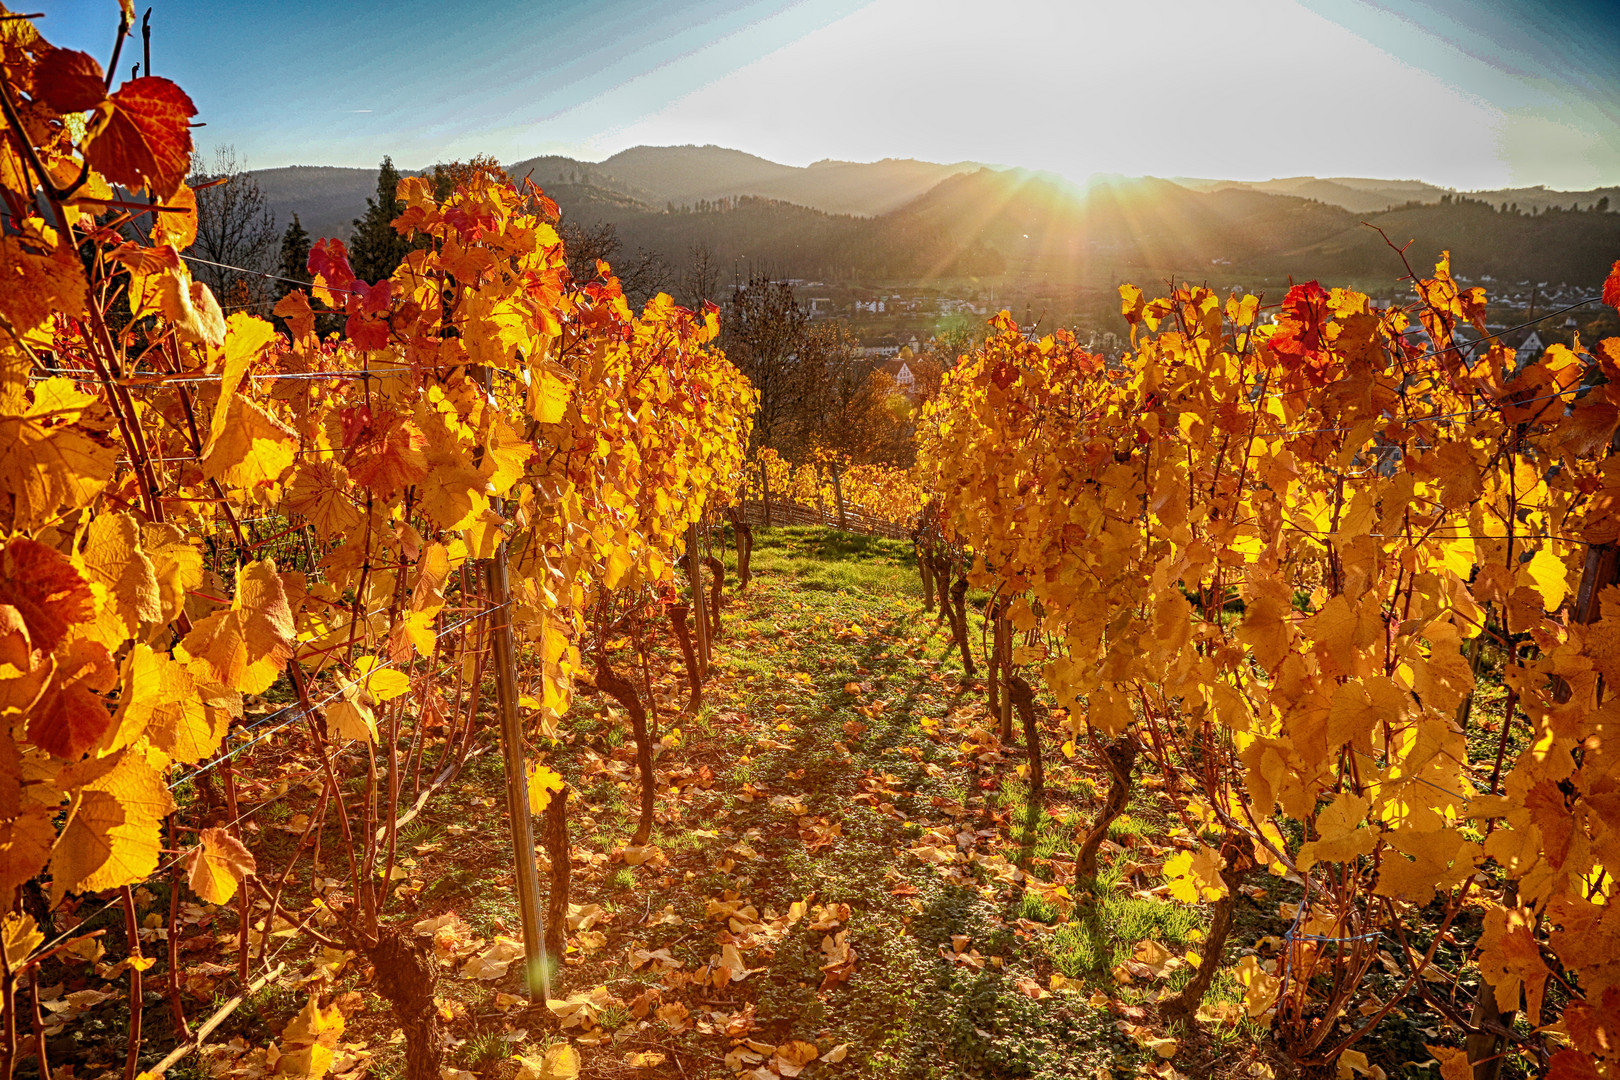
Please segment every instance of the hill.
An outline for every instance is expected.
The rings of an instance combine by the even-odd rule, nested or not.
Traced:
[[[695,244],[707,244],[718,265],[742,274],[754,268],[786,276],[848,281],[919,281],[949,277],[1014,275],[1092,286],[1171,275],[1224,281],[1256,278],[1392,279],[1401,273],[1399,261],[1366,222],[1383,227],[1398,244],[1413,239],[1412,264],[1425,269],[1444,247],[1453,251],[1460,274],[1587,285],[1600,280],[1620,246],[1620,215],[1593,209],[1608,190],[1620,205],[1620,188],[1574,193],[1539,188],[1496,191],[1465,198],[1418,181],[1299,177],[1257,183],[1104,177],[1079,186],[1047,173],[889,159],[869,164],[827,161],[798,169],[719,147],[637,147],[595,164],[557,155],[532,158],[508,166],[513,175],[531,177],[559,202],[567,221],[586,226],[611,221],[628,251],[657,251],[674,269],[685,265]],[[296,211],[311,234],[344,236],[376,184],[372,170],[300,166],[255,172],[279,223]]]
[[[598,168],[606,174],[654,194],[653,205],[689,206],[735,196],[755,196],[789,202],[832,213],[872,216],[891,211],[918,197],[951,175],[983,168],[975,163],[943,165],[907,159],[887,159],[869,164],[826,160],[804,167],[785,166],[738,151],[713,146],[643,147],[623,151],[603,161]]]
[[[253,170],[251,174],[259,184],[279,228],[285,228],[296,212],[303,227],[314,237],[335,237],[348,239],[352,220],[364,212],[367,198],[376,192],[377,170],[370,169],[317,166],[289,166],[278,168]],[[416,175],[407,171],[401,175]]]
[[[1411,242],[1406,255],[1414,268],[1426,272],[1444,250],[1450,250],[1457,271],[1474,280],[1488,276],[1504,282],[1562,282],[1593,287],[1603,280],[1620,246],[1620,214],[1586,209],[1575,211],[1555,208],[1536,214],[1503,212],[1498,206],[1477,199],[1448,199],[1442,203],[1405,207],[1368,217],[1368,223],[1382,229],[1397,246]],[[1292,271],[1296,276],[1329,279],[1375,276],[1395,277],[1400,273],[1400,262],[1377,231],[1358,225],[1332,237],[1269,256],[1263,263],[1274,272]]]
[[[948,179],[897,213],[941,228],[952,222],[960,243],[985,245],[1003,253],[1011,261],[1076,280],[1136,267],[1168,272],[1206,271],[1210,265],[1247,262],[1255,256],[1328,238],[1355,223],[1345,211],[1308,200],[1239,190],[1196,192],[1166,180],[1151,178],[1101,178],[1082,188],[1021,171],[981,171]]]
[[[558,155],[542,155],[506,165],[513,177],[529,177],[553,195],[568,193],[594,215],[628,212],[634,203],[648,210],[694,208],[742,196],[754,196],[835,214],[873,216],[889,212],[920,196],[947,177],[982,167],[973,163],[943,165],[906,159],[888,159],[872,163],[821,161],[805,167],[786,166],[741,152],[713,146],[634,147],[596,164]],[[347,238],[352,220],[363,212],[366,198],[374,193],[376,170],[319,166],[294,166],[254,171],[281,228],[296,214],[312,235]],[[401,170],[401,175],[419,175],[429,170]]]
[[[1236,181],[1201,178],[1176,178],[1177,183],[1196,191],[1238,189],[1297,196],[1323,202],[1360,214],[1377,213],[1415,204],[1437,204],[1448,198],[1465,198],[1513,208],[1525,213],[1558,209],[1589,208],[1606,196],[1612,203],[1620,204],[1620,187],[1597,188],[1579,191],[1563,191],[1539,186],[1527,188],[1507,188],[1460,192],[1415,180],[1398,181],[1351,177],[1321,178],[1303,176],[1262,181]]]

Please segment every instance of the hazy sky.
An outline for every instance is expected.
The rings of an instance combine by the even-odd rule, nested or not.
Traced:
[[[797,165],[823,158],[969,160],[1053,170],[1078,180],[1097,172],[1252,179],[1305,174],[1417,178],[1461,188],[1543,184],[1569,189],[1620,183],[1620,18],[1601,0],[1161,0],[1129,3],[1081,0],[585,0],[340,3],[297,0],[155,0],[153,72],[179,80],[200,108],[199,146],[232,143],[254,168],[288,164],[374,165],[385,152],[407,168],[487,152],[507,162],[550,152],[597,160],[636,144],[716,143]],[[49,39],[106,57],[116,25],[115,0],[33,0]],[[121,64],[140,58],[137,38]]]

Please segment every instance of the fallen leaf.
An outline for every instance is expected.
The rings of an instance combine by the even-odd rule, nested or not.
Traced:
[[[577,1080],[581,1066],[581,1059],[577,1050],[570,1043],[558,1043],[546,1048],[541,1055],[526,1055],[519,1058],[521,1064],[514,1080]]]
[[[504,977],[511,963],[525,956],[523,943],[504,936],[498,936],[490,947],[483,952],[471,958],[463,967],[461,973],[466,979],[493,980]]]
[[[796,1040],[777,1046],[770,1065],[782,1076],[788,1078],[797,1077],[801,1071],[818,1057],[819,1053],[814,1044]]]

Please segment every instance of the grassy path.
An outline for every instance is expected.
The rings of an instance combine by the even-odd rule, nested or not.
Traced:
[[[814,529],[780,527],[758,537],[752,588],[729,598],[702,711],[682,718],[677,657],[661,642],[653,666],[659,716],[658,825],[647,848],[626,848],[636,816],[634,754],[625,717],[585,687],[548,761],[570,781],[575,905],[568,961],[558,975],[564,1005],[528,1006],[516,966],[484,979],[516,925],[497,755],[484,754],[406,830],[411,898],[398,920],[429,932],[444,966],[440,989],[456,1069],[494,1080],[548,1080],[573,1047],[586,1077],[958,1077],[1265,1076],[1270,1067],[1253,1058],[1257,1029],[1239,1017],[1237,984],[1222,973],[1198,1031],[1164,1031],[1151,1003],[1191,977],[1206,916],[1155,895],[1159,866],[1178,842],[1161,794],[1147,782],[1111,835],[1095,894],[1075,886],[1071,861],[1080,830],[1098,803],[1098,770],[1056,752],[1065,737],[1049,717],[1046,810],[1029,821],[1018,767],[993,738],[981,684],[965,687],[943,631],[924,610],[908,545]],[[351,965],[323,977],[310,956],[316,989],[345,1005],[348,1054],[333,1067],[397,1077],[402,1061],[388,1012]],[[196,1062],[215,1076],[252,1075],[255,1050],[303,1000],[286,982],[268,989],[237,1028],[244,1042]],[[1251,943],[1264,927],[1249,917],[1243,939]]]

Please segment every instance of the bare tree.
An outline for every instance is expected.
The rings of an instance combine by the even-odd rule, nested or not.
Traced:
[[[268,308],[274,294],[262,274],[273,270],[281,239],[266,203],[264,193],[232,146],[216,146],[211,163],[194,162],[190,185],[195,188],[198,206],[198,233],[189,253],[198,259],[190,264],[194,277],[206,283],[226,309]]]
[[[707,302],[719,302],[719,268],[709,244],[704,240],[692,245],[687,268],[681,274],[682,303],[696,312]]]
[[[798,355],[804,342],[807,314],[797,303],[790,285],[757,274],[744,285],[735,286],[722,327],[722,345],[733,362],[750,379],[760,396],[753,432],[754,445],[779,448],[795,435],[795,412],[806,385]]]
[[[649,299],[664,288],[670,277],[669,267],[661,255],[646,249],[638,249],[634,255],[620,257],[624,245],[613,222],[601,222],[591,226],[582,226],[565,221],[559,228],[570,273],[576,283],[583,284],[598,277],[597,260],[609,262],[632,309],[639,309]]]
[[[797,398],[792,409],[792,446],[788,453],[795,456],[820,448],[830,449],[856,462],[883,462],[909,466],[914,453],[910,438],[910,404],[898,393],[892,376],[861,355],[859,341],[841,324],[824,324],[807,331],[800,351]]]

